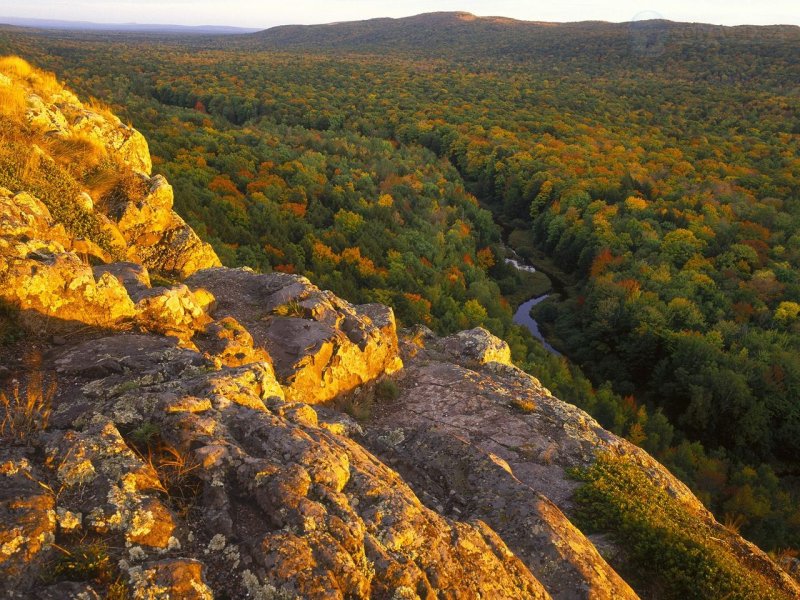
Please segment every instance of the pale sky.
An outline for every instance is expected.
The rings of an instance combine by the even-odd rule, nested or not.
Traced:
[[[528,20],[553,21],[602,20],[617,22],[659,17],[677,21],[691,21],[730,25],[743,24],[800,24],[800,0],[604,0],[563,1],[541,0],[447,0],[431,1],[411,0],[402,2],[385,0],[293,0],[265,1],[241,0],[0,0],[0,16],[120,23],[124,22],[197,25],[229,25],[265,28],[282,24],[306,24],[365,19],[376,17],[399,17],[434,11],[466,11],[483,16],[498,15]]]

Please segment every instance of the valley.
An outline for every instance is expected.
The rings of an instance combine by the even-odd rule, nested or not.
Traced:
[[[98,114],[116,114],[143,134],[155,180],[150,195],[173,195],[176,219],[168,225],[204,250],[184,265],[151,249],[122,253],[104,218],[141,191],[135,173],[151,165],[118,167],[134,174],[118,183],[107,174],[117,168],[100,152],[92,159],[90,142],[36,142],[70,175],[55,181],[31,167],[30,144],[6,112],[0,131],[0,185],[14,193],[31,190],[95,262],[111,263],[125,257],[153,270],[153,290],[188,281],[225,300],[201,309],[175,332],[202,340],[211,321],[237,344],[251,335],[270,353],[287,400],[319,403],[282,368],[309,349],[270,346],[283,327],[294,337],[303,320],[312,329],[371,322],[370,308],[384,304],[393,310],[379,333],[343,333],[375,342],[375,373],[359,373],[360,397],[343,372],[316,374],[329,385],[326,398],[362,424],[366,438],[358,440],[383,458],[391,457],[427,508],[457,520],[459,504],[410,457],[459,455],[458,444],[426,429],[434,424],[472,441],[464,464],[486,466],[484,451],[500,456],[527,486],[553,484],[554,501],[581,529],[618,539],[632,535],[642,548],[688,572],[682,549],[704,556],[736,597],[736,581],[749,581],[730,556],[745,556],[737,541],[710,549],[686,530],[713,531],[725,541],[741,536],[780,560],[800,550],[800,27],[732,27],[647,20],[633,31],[629,23],[543,23],[477,18],[464,12],[308,27],[281,27],[237,36],[52,31],[0,27],[0,54],[19,55],[36,67],[54,72]],[[565,439],[564,456],[534,437],[542,434],[535,407],[582,430],[580,408],[598,422],[590,444],[633,453],[637,467],[593,454],[592,463]],[[666,579],[649,571],[647,552],[608,561],[642,597],[690,598],[701,575]],[[221,264],[230,269],[250,268],[272,295],[298,276],[314,286],[279,304],[266,324],[236,307],[228,286],[237,282],[255,307],[250,271],[224,271],[220,281],[201,270]],[[413,377],[424,383],[418,393],[438,403],[439,380],[454,376],[498,392],[501,410],[461,392],[454,378],[451,415],[440,418],[416,402]],[[459,333],[483,328],[508,346],[496,373],[482,364],[498,349],[483,337],[480,369],[466,357],[474,340]],[[516,551],[534,542],[515,538],[481,504],[464,502]],[[636,468],[675,475],[672,500],[643,480]],[[404,413],[369,386],[383,376],[398,382]],[[663,512],[616,512],[634,495],[650,498]],[[497,424],[504,417],[519,425],[513,444],[495,445],[504,428]],[[441,471],[451,488],[477,495],[475,482]],[[58,199],[82,189],[89,195],[85,207],[71,211]],[[12,349],[19,339],[0,306],[0,333]],[[395,317],[405,371],[395,374]],[[641,52],[641,32],[660,41],[657,52]],[[499,471],[491,476],[511,486],[498,507],[521,493]],[[481,409],[492,417],[490,433],[473,426]],[[513,403],[515,384],[530,392],[530,403]],[[126,280],[134,300],[155,295]],[[171,354],[143,360],[159,373]],[[349,440],[336,442],[366,472]],[[56,109],[42,108],[40,121],[49,127]],[[694,521],[706,506],[717,521]],[[416,432],[395,443],[395,427]],[[248,322],[243,334],[226,317]],[[550,393],[573,406],[549,405]],[[652,467],[638,446],[665,466]],[[230,422],[231,442],[245,438]],[[690,511],[672,501],[686,496]]]

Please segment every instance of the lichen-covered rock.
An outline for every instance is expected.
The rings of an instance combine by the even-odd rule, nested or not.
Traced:
[[[90,268],[78,253],[88,241],[70,242],[62,227],[53,223],[49,210],[37,199],[27,194],[16,194],[0,189],[0,206],[3,210],[0,226],[0,298],[21,310],[24,323],[32,327],[44,325],[57,328],[71,322],[115,329],[135,321],[143,329],[177,336],[186,342],[211,321],[205,311],[214,299],[200,289],[196,294],[183,285],[152,288],[147,270],[136,263],[114,263]],[[62,243],[69,243],[75,251],[67,251]],[[96,256],[104,254],[100,249],[88,252]]]
[[[457,362],[468,362],[472,361],[479,365],[495,362],[504,365],[512,365],[510,348],[506,342],[493,335],[485,329],[480,327],[467,331],[462,331],[442,340],[441,344]]]
[[[567,475],[569,468],[590,466],[603,453],[623,456],[690,510],[699,526],[708,526],[752,571],[767,575],[776,587],[791,594],[800,593],[765,555],[743,539],[723,529],[684,484],[642,450],[608,432],[584,412],[553,397],[537,380],[513,366],[477,359],[472,331],[440,340],[422,330],[411,333],[402,343],[406,368],[396,379],[400,389],[399,398],[384,410],[376,411],[377,418],[365,428],[366,444],[396,468],[427,503],[446,515],[486,520],[555,598],[633,598],[637,596],[598,552],[593,543],[568,521],[574,508],[573,495],[579,483]],[[477,348],[494,346],[481,342]]]
[[[123,286],[115,279],[101,276],[96,278],[90,267],[74,253],[66,250],[64,244],[71,244],[62,226],[54,222],[48,209],[37,198],[25,193],[12,195],[8,190],[0,189],[0,283],[0,299],[20,309],[24,324],[38,326],[51,320],[70,321],[113,328],[134,315],[134,307]]]
[[[90,267],[84,263],[73,253],[62,252],[53,254],[42,250],[33,252],[24,257],[0,256],[0,298],[18,308],[24,321],[34,327],[53,318],[62,321],[70,321],[98,326],[115,328],[136,314],[135,308],[124,287],[115,278],[105,274],[96,279]],[[59,321],[54,321],[50,326],[57,327]]]
[[[211,313],[217,320],[232,316],[249,331],[255,346],[264,348],[271,358],[279,381],[283,384],[288,398],[309,403],[322,403],[402,366],[398,353],[394,318],[391,309],[378,305],[354,306],[313,286],[306,278],[280,273],[258,275],[249,270],[220,268],[201,271],[187,280],[188,286],[206,289],[216,297],[216,305]]]
[[[197,561],[181,559],[170,559],[149,563],[134,571],[133,596],[134,600],[159,600],[163,599],[200,600],[213,600],[214,596],[212,592],[205,582],[203,576],[203,565]]]
[[[43,247],[56,247],[51,245],[56,244],[63,250],[63,244],[67,242],[67,236],[63,226],[55,223],[48,208],[37,198],[27,193],[20,193],[16,194],[5,188],[0,187],[0,248],[4,254],[23,256],[37,248],[26,245],[30,240],[37,240]]]
[[[0,590],[4,589],[1,581],[27,581],[37,577],[35,560],[39,554],[48,547],[54,539],[56,523],[54,494],[41,485],[41,481],[28,459],[16,457],[5,447],[0,453]]]
[[[211,322],[194,340],[200,349],[221,365],[232,366],[240,366],[256,362],[271,362],[271,358],[265,349],[254,345],[254,340],[247,329],[232,317],[224,317],[218,321]]]
[[[131,520],[131,524],[126,534],[126,538],[130,543],[157,548],[168,548],[175,528],[175,524],[172,513],[163,503],[154,498],[146,498],[141,503]]]
[[[425,428],[399,428],[374,434],[381,456],[389,459],[416,491],[441,512],[462,518],[481,519],[494,529],[556,599],[601,598],[633,599],[638,597],[628,585],[604,560],[595,547],[544,494],[519,480],[508,463],[499,456],[487,452],[454,432],[439,432],[433,426]]]
[[[145,181],[148,188],[143,196],[122,199],[110,208],[110,215],[129,245],[127,253],[128,260],[140,263],[152,270],[183,278],[201,269],[219,266],[221,262],[209,245],[201,241],[191,228],[173,210],[173,191],[171,185],[162,176],[158,175]]]
[[[47,453],[60,481],[69,488],[83,486],[85,506],[71,496],[63,509],[83,515],[84,528],[99,533],[121,533],[131,546],[122,569],[135,597],[148,598],[146,589],[185,590],[173,570],[154,567],[161,551],[197,561],[189,580],[204,582],[198,571],[202,563],[206,588],[236,597],[262,593],[311,598],[433,597],[458,598],[549,598],[548,594],[498,535],[480,521],[449,520],[424,506],[396,474],[352,440],[321,425],[312,406],[287,400],[265,362],[208,371],[200,354],[172,347],[162,338],[127,334],[89,342],[65,350],[57,363],[60,374],[77,379],[85,401],[82,411],[64,408],[54,420],[67,430],[48,434]],[[146,465],[127,448],[118,431],[157,430],[162,443],[172,447],[201,483],[191,501],[193,508],[180,514],[157,497]],[[115,348],[118,368],[100,369],[94,354],[107,355]]]

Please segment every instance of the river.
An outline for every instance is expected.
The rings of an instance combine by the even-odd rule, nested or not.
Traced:
[[[541,341],[546,350],[557,356],[563,356],[547,342],[541,333],[537,321],[531,317],[530,312],[533,307],[547,299],[551,294],[546,294],[541,296],[533,298],[520,305],[513,318],[514,322],[527,328],[535,338]]]
[[[514,323],[521,325],[528,329],[534,337],[541,341],[546,350],[557,356],[563,356],[546,341],[540,330],[537,321],[531,317],[530,312],[533,307],[547,299],[551,294],[545,294],[540,296],[532,298],[520,305],[513,317]],[[512,264],[517,270],[528,272],[535,272],[536,268],[529,264],[512,249],[509,248],[513,254],[513,258],[506,258],[505,260],[508,264]]]

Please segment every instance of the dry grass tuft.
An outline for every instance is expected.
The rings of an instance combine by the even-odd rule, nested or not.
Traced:
[[[0,58],[0,72],[14,79],[26,81],[36,93],[44,97],[48,97],[54,93],[61,90],[61,88],[54,74],[37,69],[19,56],[6,56]]]
[[[94,112],[99,114],[106,118],[109,122],[113,123],[119,121],[119,119],[114,113],[111,107],[100,100],[91,96],[88,101],[83,104]]]
[[[79,132],[72,132],[67,138],[52,138],[48,145],[49,155],[60,165],[68,169],[76,179],[82,179],[86,174],[95,170],[107,159],[106,149],[100,141],[93,137]]]
[[[47,428],[52,410],[52,401],[58,388],[55,380],[47,381],[41,371],[32,371],[29,376],[24,390],[20,389],[19,383],[15,383],[9,392],[0,391],[0,415],[2,419],[0,423],[0,439],[5,443],[28,443],[40,432]]]
[[[27,109],[27,95],[23,89],[15,86],[0,86],[0,115],[11,117],[21,117]]]
[[[129,169],[122,166],[115,169],[109,166],[115,164],[112,159],[104,169],[98,169],[94,175],[85,181],[90,188],[89,194],[98,199],[97,205],[114,216],[116,209],[126,205],[128,201],[141,199],[147,194],[148,184],[144,179]]]
[[[11,56],[0,57],[0,72],[10,76],[22,79],[28,78],[34,71],[34,68],[26,61],[20,57],[11,55]]]
[[[743,515],[739,514],[725,513],[722,522],[723,527],[733,534],[739,535],[741,528],[745,523],[746,519]]]
[[[333,405],[339,410],[347,414],[361,424],[370,420],[374,411],[375,405],[375,398],[373,394],[369,393],[361,393],[357,391],[340,397],[335,400]]]
[[[180,514],[185,515],[194,504],[201,491],[203,483],[197,472],[201,465],[190,452],[184,452],[163,440],[159,426],[146,423],[125,436],[128,444],[156,475],[159,483],[159,491],[165,494]]]

